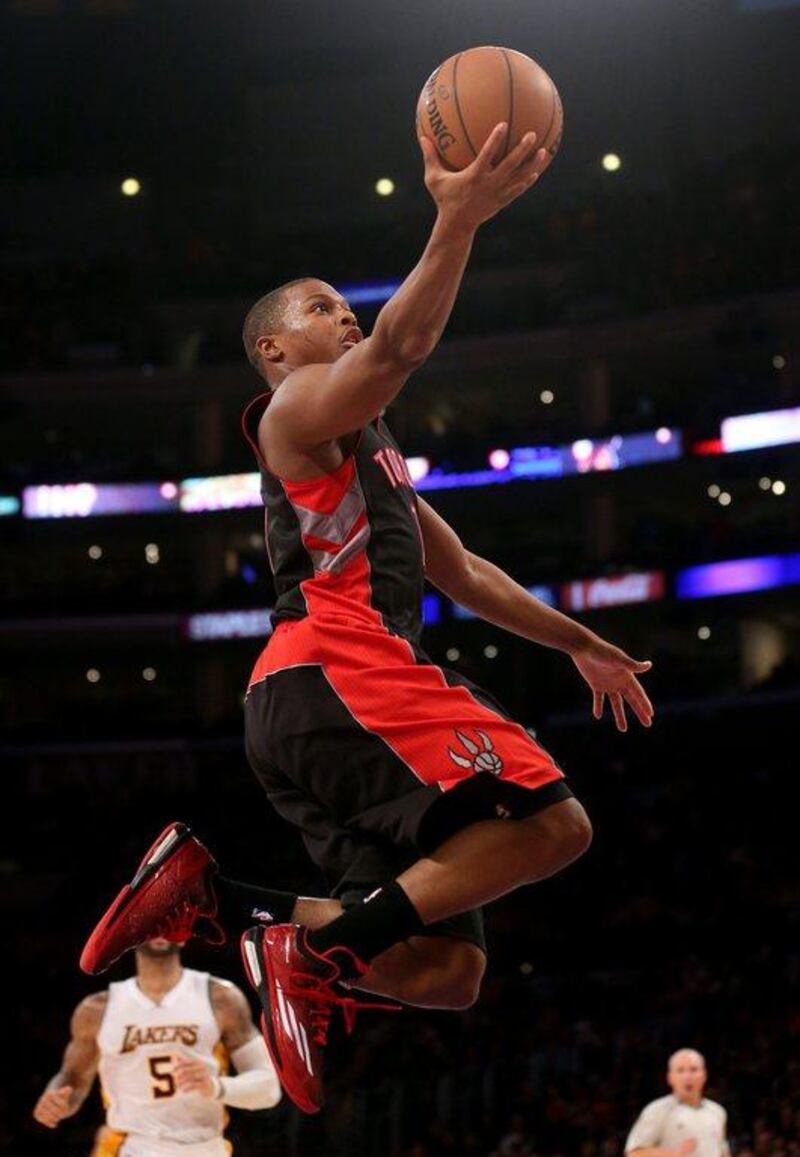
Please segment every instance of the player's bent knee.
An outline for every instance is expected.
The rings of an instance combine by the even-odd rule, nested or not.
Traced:
[[[563,864],[569,863],[581,856],[591,844],[593,832],[591,823],[585,810],[578,800],[572,798],[559,803],[532,817],[530,831],[534,845],[541,845],[542,839],[547,839],[555,845]]]
[[[576,858],[586,852],[591,844],[593,836],[593,830],[591,822],[583,806],[576,799],[567,802],[572,805],[566,824],[565,843],[571,854],[571,858]]]

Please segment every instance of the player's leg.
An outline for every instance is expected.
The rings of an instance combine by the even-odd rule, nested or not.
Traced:
[[[464,910],[491,902],[520,886],[548,878],[581,856],[591,843],[591,825],[584,809],[576,799],[570,798],[555,804],[540,813],[516,821],[490,820],[474,824],[454,835],[428,856],[421,859],[398,878],[398,882],[426,925]]]
[[[262,1003],[262,1030],[282,1084],[290,1098],[305,1112],[315,1112],[323,1105],[322,1072],[328,1025],[334,1007],[342,1006],[348,1026],[359,1003],[341,995],[341,983],[378,992],[398,991],[404,971],[409,987],[403,990],[404,998],[449,1008],[471,1003],[472,996],[453,998],[451,984],[461,991],[457,976],[444,972],[435,999],[432,977],[425,978],[415,954],[419,942],[437,922],[503,895],[521,885],[547,877],[579,856],[589,844],[591,830],[582,808],[575,799],[565,799],[531,816],[515,820],[488,820],[468,825],[356,906],[316,928],[289,925],[250,929],[241,939],[246,972]],[[483,971],[479,960],[471,989],[476,992]],[[478,950],[468,944],[461,954],[463,960]],[[425,980],[428,986],[424,993],[415,988]]]
[[[182,941],[210,929],[219,943],[222,932],[234,938],[255,924],[295,922],[316,929],[336,919],[344,910],[340,899],[306,897],[220,877],[210,853],[184,824],[171,824],[161,833],[143,859],[132,880],[116,898],[91,935],[81,957],[81,967],[90,974],[104,971],[122,954],[152,936],[169,934]],[[379,956],[361,982],[369,992],[423,1007],[465,1007],[475,1000],[485,962],[484,952],[476,944],[482,942],[468,923],[454,926],[454,935],[418,937],[413,948],[399,944]],[[382,878],[392,877],[388,867]]]
[[[371,993],[425,1008],[466,1008],[476,1001],[485,968],[485,946],[480,925],[472,918],[449,922],[441,934],[415,937],[409,942],[396,944],[370,962],[369,970],[359,979],[358,987]],[[220,900],[218,919],[230,936],[239,935],[254,924],[296,923],[313,930],[323,927],[342,915],[345,909],[340,899],[297,896],[217,877],[213,883]],[[364,894],[374,889],[364,888]]]
[[[549,877],[580,856],[590,844],[591,830],[587,815],[578,801],[571,797],[521,820],[490,820],[474,823],[453,835],[427,856],[421,858],[389,885],[331,922],[308,933],[307,944],[319,954],[340,952],[341,966],[346,973],[358,976],[358,962],[369,963],[374,957],[438,921],[495,900],[518,887]]]
[[[419,855],[393,873],[394,879],[333,920],[315,927],[252,929],[242,938],[245,966],[262,1002],[264,1034],[287,1092],[304,1110],[313,1111],[321,1105],[321,1073],[326,1019],[341,999],[337,981],[385,994],[401,970],[414,979],[417,969],[411,946],[427,938],[438,922],[556,873],[586,850],[591,836],[589,821],[550,756],[492,702],[485,702],[454,675],[417,659],[407,644],[387,636],[360,638],[356,649],[333,628],[318,642],[324,664],[274,671],[251,691],[245,710],[250,761],[278,812],[301,829],[320,867],[348,872],[346,860],[360,853],[365,839],[385,846],[418,849]],[[463,990],[478,988],[483,961],[457,998],[448,999],[448,978],[437,993],[436,1004],[470,1003]],[[389,673],[384,689],[361,677],[364,666]],[[339,830],[329,831],[331,817],[343,816]],[[458,963],[469,968],[470,945]],[[339,864],[327,862],[343,849],[346,855]]]
[[[357,987],[361,990],[418,1007],[441,1009],[465,1009],[477,1001],[486,965],[486,948],[482,912],[471,910],[439,922],[425,929],[425,933],[396,944],[370,961],[368,969],[358,980]],[[296,922],[310,928],[323,928],[344,911],[356,906],[376,889],[368,886],[360,889],[361,894],[349,893],[345,910],[337,900],[318,901],[301,898],[295,911]]]
[[[592,829],[583,807],[574,799],[567,799],[521,820],[489,820],[469,825],[396,877],[397,881],[425,927],[490,902],[520,886],[548,878],[580,856],[590,843]],[[482,952],[464,941],[414,935],[412,949],[398,924],[396,940],[381,947],[395,932],[373,930],[375,908],[355,906],[345,913],[339,900],[298,897],[291,910],[289,919],[310,929],[309,943],[321,952],[342,945],[371,968],[357,982],[364,990],[427,1007],[463,1007],[470,1002],[483,971]],[[249,915],[259,916],[258,906],[248,907],[243,896],[236,923],[243,924]],[[276,905],[272,904],[261,923],[282,922],[274,917]]]

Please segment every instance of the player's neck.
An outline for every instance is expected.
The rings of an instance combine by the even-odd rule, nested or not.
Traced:
[[[702,1094],[679,1096],[678,1100],[683,1103],[695,1108],[699,1106],[702,1100]]]
[[[137,972],[136,976],[137,984],[142,993],[150,999],[157,1001],[161,999],[179,983],[183,971],[180,959],[176,956],[171,956],[161,959],[144,958],[137,961]]]

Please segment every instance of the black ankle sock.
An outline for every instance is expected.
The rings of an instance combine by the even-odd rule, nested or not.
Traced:
[[[290,923],[298,894],[282,892],[232,880],[216,875],[211,882],[218,902],[217,919],[226,930],[250,928],[254,923],[264,925]]]
[[[394,945],[422,931],[424,925],[416,909],[400,885],[395,881],[379,890],[323,927],[310,931],[307,937],[308,944],[319,954],[343,947],[365,963]]]

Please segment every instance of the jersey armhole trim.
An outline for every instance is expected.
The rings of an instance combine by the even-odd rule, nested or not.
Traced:
[[[241,421],[242,431],[255,456],[261,470],[277,480],[284,488],[301,489],[317,485],[322,478],[336,478],[350,460],[355,458],[363,439],[366,428],[361,428],[357,433],[357,437],[352,449],[335,470],[324,472],[314,478],[301,480],[291,480],[280,475],[269,467],[262,455],[256,438],[251,435],[249,423],[250,415],[254,408],[259,402],[264,401],[265,405],[259,417],[259,424],[273,395],[270,391],[253,397],[243,411]]]

